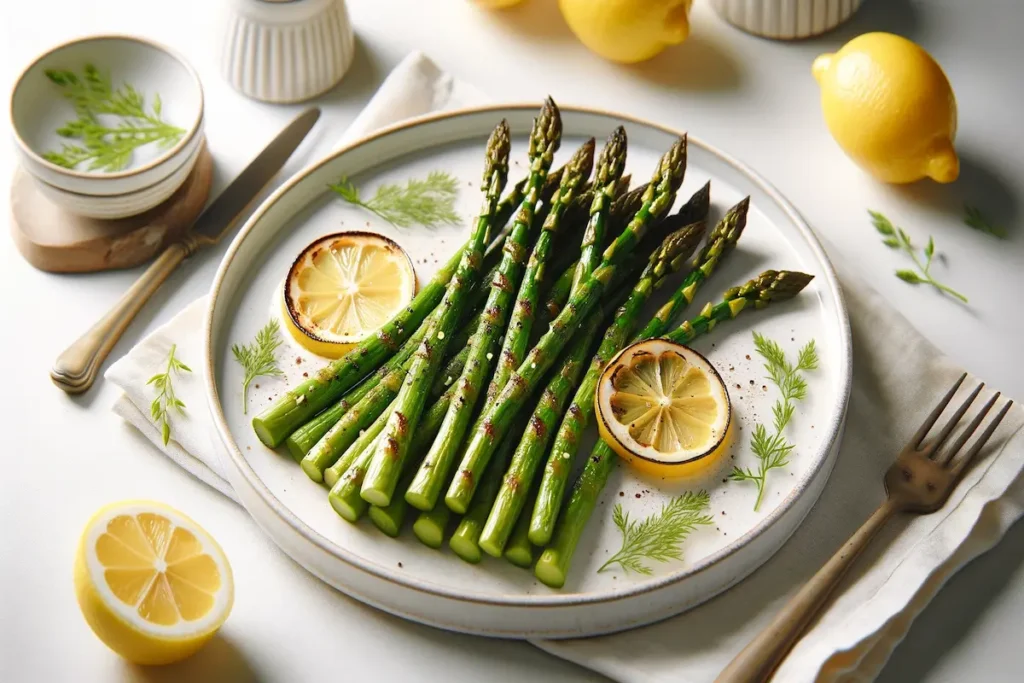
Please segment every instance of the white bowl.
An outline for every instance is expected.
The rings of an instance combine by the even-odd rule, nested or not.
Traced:
[[[56,47],[34,60],[17,79],[11,96],[10,117],[22,164],[31,175],[52,186],[83,195],[123,195],[151,187],[175,173],[195,154],[202,141],[203,93],[198,74],[181,56],[167,48],[147,40],[126,36],[96,36],[77,40]],[[71,170],[49,161],[42,156],[49,151],[60,150],[63,143],[81,144],[80,140],[62,137],[56,132],[77,118],[74,104],[65,95],[68,90],[51,82],[46,73],[49,69],[69,70],[81,76],[87,64],[92,65],[109,77],[114,90],[130,83],[143,97],[145,110],[151,113],[158,94],[161,102],[160,119],[185,131],[173,146],[163,150],[156,142],[136,148],[127,166],[119,171],[88,170],[85,163]],[[116,126],[120,120],[117,116],[101,114],[98,119],[105,125]]]
[[[186,161],[170,175],[153,185],[134,192],[118,195],[89,195],[71,192],[48,184],[38,178],[33,178],[42,194],[53,203],[77,215],[98,219],[111,220],[134,216],[145,212],[161,204],[174,194],[183,184],[193,169],[202,152],[202,141],[204,137],[200,135],[200,144]]]
[[[711,0],[711,4],[717,13],[731,24],[749,33],[769,38],[786,40],[807,38],[829,31],[845,21],[856,12],[864,0]]]

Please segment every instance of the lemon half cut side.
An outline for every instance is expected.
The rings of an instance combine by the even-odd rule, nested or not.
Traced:
[[[350,232],[329,235],[318,239],[303,250],[293,263],[284,284],[284,324],[295,341],[312,353],[332,359],[339,358],[390,320],[409,303],[415,294],[416,282],[415,270],[407,253],[395,242],[378,234],[366,232]]]
[[[205,530],[181,512],[160,503],[145,501],[127,501],[103,507],[89,521],[81,537],[75,561],[74,578],[77,599],[84,617],[94,632],[107,646],[126,659],[137,664],[168,664],[191,655],[216,634],[231,610],[234,594],[231,568],[221,548]]]
[[[727,390],[719,374],[708,360],[692,349],[663,339],[654,339],[633,344],[622,351],[610,362],[602,374],[596,390],[596,414],[601,438],[632,466],[651,474],[674,477],[688,475],[708,464],[713,455],[723,451],[731,421],[731,406]]]

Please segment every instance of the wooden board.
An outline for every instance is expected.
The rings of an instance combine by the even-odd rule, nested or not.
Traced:
[[[76,215],[48,200],[39,190],[30,174],[20,167],[15,170],[11,188],[11,232],[14,242],[25,259],[36,268],[52,272],[90,272],[134,267],[151,259],[169,244],[179,239],[190,228],[205,206],[213,177],[212,157],[204,143],[195,167],[178,190],[163,203],[140,215],[114,220],[93,219]]]

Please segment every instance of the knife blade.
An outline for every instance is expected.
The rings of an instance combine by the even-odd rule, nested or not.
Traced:
[[[247,209],[276,174],[307,135],[320,116],[320,108],[313,107],[298,115],[268,144],[203,212],[181,240],[168,246],[104,317],[59,356],[50,372],[51,379],[60,388],[70,394],[84,393],[93,385],[103,361],[140,309],[180,263],[200,248],[218,243],[223,236],[231,231],[241,218],[249,214]]]
[[[195,222],[191,232],[203,236],[215,244],[236,225],[239,219],[249,213],[245,209],[261,192],[307,135],[321,115],[320,108],[313,107],[303,112],[294,119],[279,133],[217,197]]]

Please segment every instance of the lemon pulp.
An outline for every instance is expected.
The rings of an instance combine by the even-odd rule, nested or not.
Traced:
[[[101,510],[88,523],[81,539],[75,563],[76,596],[84,616],[98,637],[113,650],[130,661],[141,664],[163,664],[179,660],[193,653],[214,635],[227,617],[233,602],[233,583],[230,567],[220,547],[199,525],[181,513],[160,503],[137,501],[114,504]]]
[[[284,285],[285,326],[298,343],[315,354],[330,358],[338,358],[394,317],[412,298],[415,292],[415,273],[408,255],[393,241],[374,233],[354,232],[331,235],[319,239],[306,248],[293,263]]]
[[[664,476],[680,476],[694,471],[689,466],[721,449],[730,425],[731,409],[724,383],[711,364],[701,355],[689,348],[663,340],[650,340],[627,347],[606,368],[597,387],[598,426],[602,437],[620,456],[639,469]]]

